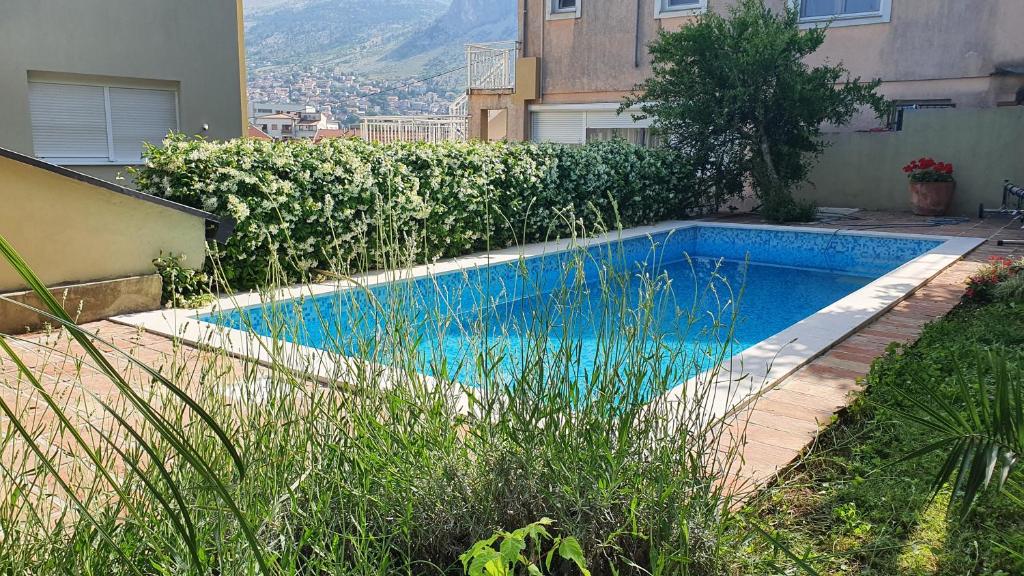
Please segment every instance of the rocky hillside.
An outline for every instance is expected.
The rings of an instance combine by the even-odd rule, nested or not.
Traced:
[[[447,11],[422,30],[415,33],[387,56],[391,59],[401,59],[440,49],[445,52],[461,54],[464,43],[509,40],[516,39],[516,0],[453,0]]]
[[[418,77],[461,65],[464,43],[471,42],[514,39],[516,35],[516,0],[246,0],[246,27],[249,67],[255,70],[283,66],[299,66],[307,64],[330,65],[356,73],[379,78],[402,79]]]

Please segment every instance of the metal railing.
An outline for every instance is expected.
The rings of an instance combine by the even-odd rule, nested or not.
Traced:
[[[468,73],[467,84],[467,89],[490,89],[494,90],[513,89],[515,85],[515,65],[518,49],[518,43],[514,41],[473,44],[467,44],[465,48]]]
[[[469,135],[468,93],[463,94],[450,105],[448,115],[397,116],[375,116],[362,118],[361,136],[364,140],[388,143],[399,141],[417,141],[434,142],[467,140]],[[513,89],[515,81],[515,62],[518,50],[516,41],[480,44],[467,44],[466,51],[469,89]]]
[[[386,143],[401,141],[441,142],[446,141],[462,141],[468,139],[469,129],[469,118],[465,115],[427,115],[422,116],[388,116],[366,117],[361,122],[361,137],[365,140]]]

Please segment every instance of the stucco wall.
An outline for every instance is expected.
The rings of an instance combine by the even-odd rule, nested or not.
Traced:
[[[513,95],[506,93],[477,91],[470,95],[468,112],[470,116],[470,139],[480,139],[484,136],[483,123],[487,110],[508,110],[505,138],[511,141],[523,141],[526,137],[526,110],[524,106],[513,104]]]
[[[244,54],[240,49],[239,0],[4,0],[0,16],[0,105],[8,118],[0,134],[0,146],[31,155],[33,146],[28,96],[28,71],[164,81],[178,83],[180,127],[185,133],[203,133],[211,139],[227,139],[241,136],[245,127]],[[74,168],[110,180],[119,169],[108,166],[86,166]],[[203,124],[209,124],[209,132],[203,132]]]
[[[1024,64],[1024,36],[1017,30],[1024,19],[1024,3],[1019,0],[991,0],[984,2],[964,2],[960,0],[892,0],[891,22],[831,28],[825,44],[808,62],[842,61],[853,75],[904,84],[882,90],[895,98],[952,98],[960,106],[990,106],[1009,97],[1021,84],[1019,80],[1009,81],[989,78],[998,64]],[[545,20],[545,0],[520,0],[520,6],[527,14],[524,37],[525,55],[542,57],[542,103],[580,103],[617,101],[652,72],[646,48],[661,29],[677,29],[692,21],[693,17],[654,18],[654,0],[591,0],[584,2],[580,19]],[[709,9],[723,13],[736,3],[732,0],[709,0]],[[770,5],[781,9],[784,0],[769,0]],[[971,82],[959,83],[959,79],[975,79]]]
[[[205,220],[201,218],[91,185],[0,156],[0,233],[11,242],[47,285],[126,277],[154,273],[152,261],[161,251],[185,254],[187,263],[197,267],[202,265],[205,252]],[[23,288],[21,280],[5,262],[0,261],[0,292]]]
[[[955,164],[958,184],[952,214],[968,216],[976,214],[979,203],[998,208],[1004,178],[1024,184],[1024,106],[986,109],[923,110],[906,113],[903,130],[899,132],[866,132],[834,134],[828,137],[832,145],[823,155],[810,177],[812,184],[800,194],[824,206],[904,211],[910,209],[906,178],[900,169],[912,159],[928,156]]]

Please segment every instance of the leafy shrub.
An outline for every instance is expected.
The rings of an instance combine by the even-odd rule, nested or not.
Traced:
[[[767,220],[777,222],[813,222],[817,216],[817,205],[813,201],[802,199],[793,198],[787,195],[771,195],[764,198],[759,211],[760,215]]]
[[[217,255],[227,281],[237,289],[308,278],[316,269],[344,273],[354,268],[385,267],[396,248],[422,262],[474,251],[598,231],[618,224],[628,227],[684,216],[700,203],[690,182],[690,171],[671,151],[640,148],[619,140],[579,146],[525,143],[401,143],[386,145],[351,139],[311,142],[266,142],[246,139],[217,144],[178,135],[146,151],[147,164],[134,172],[140,190],[215,213],[233,216],[239,223],[233,236]],[[273,265],[278,263],[286,278],[271,279]]]
[[[203,306],[213,300],[209,275],[202,271],[189,268],[185,266],[185,255],[162,254],[153,260],[153,264],[162,279],[162,290],[161,303],[171,308],[193,308]]]
[[[1011,300],[1020,293],[1019,289],[1015,292],[1015,282],[1005,288],[1000,288],[1003,284],[1014,280],[1020,277],[1024,271],[1024,258],[1014,259],[998,256],[991,256],[988,264],[969,277],[963,299],[968,302],[979,303],[986,303],[998,298],[1002,300]]]
[[[571,536],[565,537],[553,537],[546,528],[555,522],[547,517],[538,521],[512,532],[498,531],[489,538],[479,541],[460,557],[464,572],[469,576],[512,576],[518,573],[524,573],[534,576],[540,576],[545,572],[551,573],[552,561],[557,557],[562,560],[572,562],[583,576],[590,576],[581,547],[577,539]],[[545,555],[542,550],[549,541],[550,545]]]
[[[806,216],[806,207],[794,206],[793,189],[804,181],[826,144],[822,137],[822,125],[845,125],[867,106],[880,115],[889,106],[877,92],[880,82],[853,78],[841,63],[827,62],[813,67],[807,63],[825,41],[827,27],[803,28],[797,8],[787,4],[785,10],[772,10],[764,0],[741,0],[725,15],[710,11],[691,24],[671,31],[663,30],[649,46],[653,72],[626,101],[623,107],[636,106],[693,166],[703,189],[716,191],[713,200],[719,205],[751,188],[765,204],[765,216],[779,220]]]
[[[1019,274],[997,285],[992,292],[997,301],[1024,303],[1024,274]]]

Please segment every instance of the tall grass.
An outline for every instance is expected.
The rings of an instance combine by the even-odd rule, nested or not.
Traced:
[[[592,574],[725,574],[730,555],[743,546],[735,517],[737,449],[726,434],[726,425],[711,412],[718,366],[729,355],[739,296],[720,275],[690,293],[648,268],[636,269],[613,243],[601,252],[575,250],[555,258],[554,272],[539,277],[524,270],[504,291],[484,290],[479,282],[435,288],[446,297],[424,300],[422,284],[397,281],[384,290],[361,287],[352,270],[334,270],[356,287],[321,300],[281,301],[268,289],[263,307],[239,318],[240,327],[264,345],[262,363],[181,347],[156,363],[145,349],[133,360],[129,349],[78,328],[51,303],[55,332],[44,340],[0,337],[16,371],[1,371],[0,479],[0,574],[457,574],[464,570],[459,557],[481,539],[552,518],[551,533],[578,541]],[[296,366],[289,343],[304,343],[321,331],[332,358],[359,357],[358,362]],[[416,259],[402,247],[391,246],[392,270],[404,270]],[[68,357],[81,364],[77,376],[56,382],[51,377]],[[1,238],[5,256],[43,293],[29,268]],[[665,394],[695,373],[705,373],[680,395]],[[577,574],[576,563],[554,560],[553,573]],[[97,389],[95,373],[116,384],[108,393]],[[580,333],[592,334],[593,354],[583,352]],[[497,322],[493,311],[504,310],[506,322]]]

